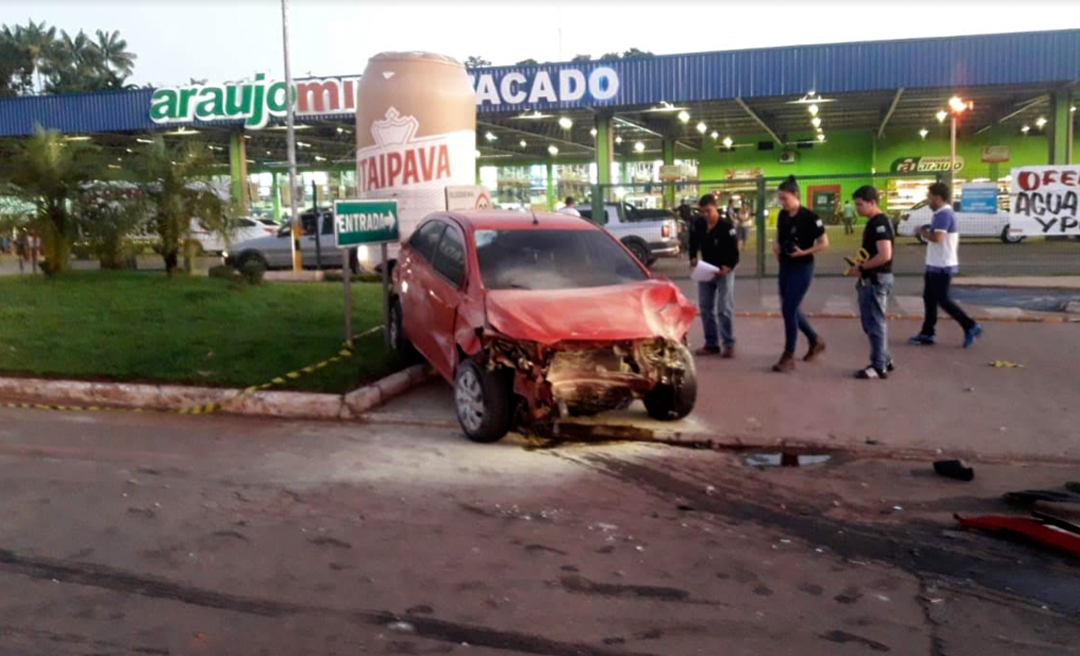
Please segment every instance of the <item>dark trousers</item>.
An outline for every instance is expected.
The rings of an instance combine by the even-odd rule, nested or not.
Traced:
[[[949,296],[952,274],[946,273],[927,272],[925,276],[924,295],[923,293],[925,316],[921,333],[928,336],[934,336],[937,319],[937,310],[939,306],[950,316],[958,322],[965,333],[975,326],[975,321],[970,318]]]
[[[781,260],[779,268],[779,291],[785,330],[785,352],[794,354],[799,330],[812,342],[816,342],[819,337],[810,325],[801,311],[801,303],[808,292],[814,275],[814,263],[792,263]]]

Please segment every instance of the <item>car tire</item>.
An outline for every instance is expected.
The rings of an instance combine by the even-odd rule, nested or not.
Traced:
[[[674,421],[684,418],[690,414],[695,406],[697,393],[696,371],[693,359],[687,347],[681,347],[681,358],[684,364],[684,369],[675,373],[671,382],[659,384],[646,394],[643,400],[648,413],[651,418],[662,421]]]
[[[513,414],[512,376],[510,370],[502,369],[492,371],[467,358],[460,363],[455,374],[454,389],[455,410],[460,424],[467,438],[477,443],[490,443],[498,441],[510,431]]]
[[[270,269],[266,260],[260,253],[254,251],[246,251],[248,252],[241,253],[236,260],[236,268],[239,269],[243,268],[248,262],[255,262],[262,265],[264,269]]]
[[[1022,235],[1014,236],[1010,233],[1008,225],[1003,230],[1000,236],[1002,242],[1006,244],[1019,244],[1023,242],[1026,237]]]
[[[416,360],[418,354],[412,344],[403,331],[403,311],[399,297],[394,297],[391,302],[390,308],[389,327],[389,341],[394,352],[401,358],[407,361],[412,361]]]
[[[925,245],[927,242],[921,233],[917,232],[914,236],[917,242],[922,245]]]
[[[629,240],[622,242],[641,263],[647,266],[650,257],[650,253],[647,246],[638,240]]]

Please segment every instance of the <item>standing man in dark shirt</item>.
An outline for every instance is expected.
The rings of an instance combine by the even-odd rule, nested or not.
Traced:
[[[700,199],[699,206],[702,216],[696,219],[691,227],[690,248],[691,267],[697,266],[699,254],[702,261],[717,267],[719,271],[713,280],[698,283],[699,305],[705,336],[705,345],[697,351],[697,355],[714,355],[719,354],[728,359],[734,357],[735,338],[733,325],[734,319],[735,268],[740,260],[736,229],[730,221],[722,217],[718,211],[716,198],[711,194],[707,194]],[[722,352],[719,343],[721,338],[723,345]]]
[[[862,247],[868,255],[866,261],[857,264],[849,270],[848,275],[858,275],[857,290],[862,326],[871,344],[870,365],[855,372],[856,378],[869,380],[885,379],[894,368],[888,343],[887,320],[887,305],[894,286],[892,267],[894,235],[890,221],[879,209],[879,193],[873,186],[867,185],[859,188],[853,194],[857,213],[868,220],[863,234]]]

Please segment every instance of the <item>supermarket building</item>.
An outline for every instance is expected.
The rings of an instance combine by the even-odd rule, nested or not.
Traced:
[[[478,180],[492,189],[498,204],[552,208],[563,195],[588,197],[597,192],[648,207],[669,206],[707,189],[753,197],[758,190],[752,179],[793,174],[813,179],[805,188],[807,204],[823,212],[868,180],[887,190],[889,207],[904,208],[922,196],[926,182],[949,170],[949,99],[955,95],[972,104],[958,121],[956,180],[995,180],[1004,185],[1013,166],[1074,163],[1080,72],[1080,29],[1047,32],[805,46],[476,69],[471,71],[477,98]],[[159,132],[168,140],[204,139],[217,155],[221,175],[229,177],[235,194],[255,212],[278,215],[287,202],[284,124],[285,83],[256,75],[243,82],[64,96],[24,97],[0,101],[0,138],[25,138],[37,125],[98,144],[121,165],[140,140]],[[358,74],[297,80],[298,158],[304,178],[304,204],[355,194],[355,92]]]

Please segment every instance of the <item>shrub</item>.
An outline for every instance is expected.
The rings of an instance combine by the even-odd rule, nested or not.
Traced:
[[[266,268],[261,262],[250,260],[242,265],[240,271],[241,276],[245,282],[251,285],[258,285],[262,283]]]
[[[228,280],[234,282],[239,282],[241,279],[241,273],[232,267],[225,265],[218,265],[209,269],[208,274],[209,278],[215,278]]]

